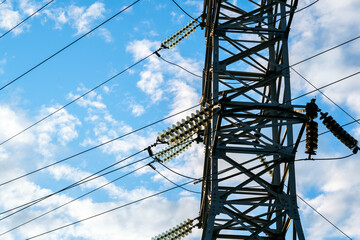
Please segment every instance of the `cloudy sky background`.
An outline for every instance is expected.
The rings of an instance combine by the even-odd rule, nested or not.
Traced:
[[[153,56],[55,115],[0,146],[1,183],[15,177],[82,151],[198,104],[202,80]],[[0,92],[0,143],[8,138],[159,48],[161,42],[190,21],[170,0],[142,0],[133,7]],[[25,23],[0,39],[0,84],[3,86],[120,10],[133,1],[75,1],[56,1]],[[20,213],[0,221],[0,234],[39,215],[71,200],[99,186],[109,183],[106,187],[20,228],[4,235],[0,239],[23,239],[122,205],[172,187],[170,183],[148,166],[114,183],[109,182],[152,161],[147,159],[136,164],[54,196]],[[200,195],[179,189],[167,193],[67,228],[46,235],[37,239],[149,239],[189,218],[198,217]],[[54,192],[75,182],[154,143],[157,134],[187,114],[182,114],[30,176],[0,187],[0,209],[4,211]],[[360,166],[359,158],[355,156],[340,161],[325,161],[297,162],[298,194],[352,238],[360,240],[359,224],[360,178],[357,173]],[[321,0],[295,16],[290,36],[290,62],[294,63],[359,35],[360,26],[356,22],[360,6],[358,1]],[[318,87],[359,71],[360,46],[357,40],[304,63],[293,67]],[[201,76],[203,65],[205,41],[203,33],[200,29],[173,50],[160,51],[161,56]],[[357,119],[360,115],[360,82],[356,76],[324,89],[324,93]],[[8,0],[0,6],[0,31],[4,33],[48,1]],[[299,200],[302,223],[308,239],[348,239]],[[183,155],[167,164],[172,169],[192,177],[202,177],[202,145],[195,145]],[[352,153],[329,133],[320,137],[317,157],[322,158],[347,155]],[[295,101],[303,105],[315,96],[321,109],[330,113],[341,124],[352,122],[350,118],[318,92]],[[292,71],[293,98],[314,89]],[[203,0],[179,0],[178,2],[194,16],[200,16]],[[155,163],[157,170],[179,184],[189,180],[172,173]],[[355,123],[345,128],[356,137],[360,139],[360,126]],[[124,165],[148,156],[146,151],[118,165]],[[198,192],[201,184],[189,184],[187,188]],[[304,158],[304,145],[300,145],[297,157]],[[201,232],[196,230],[189,239],[200,239]],[[300,1],[299,9],[313,1]],[[326,129],[320,126],[320,133]]]

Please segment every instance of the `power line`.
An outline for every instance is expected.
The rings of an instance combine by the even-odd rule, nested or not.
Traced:
[[[351,74],[347,76],[332,82],[321,87],[306,93],[298,96],[298,97],[293,98],[291,101],[295,100],[310,94],[322,89],[323,89],[332,85],[338,83],[354,76],[358,75],[360,72],[356,72],[356,73]]]
[[[191,179],[193,180],[197,180],[200,178],[195,178],[188,176],[187,176],[176,171],[168,167],[164,164],[162,162],[158,162],[160,165],[172,172],[176,174],[185,178]]]
[[[14,135],[0,143],[0,145],[1,145],[7,142],[21,134],[36,125],[55,114],[73,103],[82,98],[91,92],[115,78],[133,67],[143,61],[149,57],[154,54],[158,55],[161,59],[169,63],[181,68],[189,73],[194,75],[198,77],[200,77],[201,76],[195,74],[184,68],[183,67],[162,58],[158,52],[163,48],[161,46],[160,48],[142,59],[141,59],[129,67],[105,81],[93,88],[86,92],[82,95],[76,98],[70,102],[64,105],[58,109],[46,116],[37,121]]]
[[[360,121],[360,119],[357,119],[357,120],[349,122],[345,124],[341,125],[341,127],[347,126],[359,121]],[[320,136],[326,134],[330,132],[330,130],[328,130],[326,131],[318,134],[318,136]],[[306,140],[304,139],[299,142],[303,142]]]
[[[96,179],[114,172],[145,160],[151,157],[151,155],[141,159],[137,160],[126,165],[114,169],[100,175],[96,175],[104,171],[139,154],[145,151],[154,146],[158,145],[160,143],[156,143],[152,145],[127,157],[112,164],[86,177],[64,188],[53,193],[37,199],[18,206],[7,210],[0,213],[0,215],[17,209],[23,207],[23,208],[6,216],[7,217],[0,218],[0,221],[11,216],[32,206],[52,196],[67,190],[85,183]],[[169,150],[169,148],[166,148],[158,153],[162,153]],[[176,145],[172,146],[174,147],[170,147],[170,149],[176,147]],[[154,159],[154,160],[152,163],[157,159]],[[153,165],[149,164],[147,164],[151,166]]]
[[[0,4],[1,5],[7,1],[8,0],[3,0]]]
[[[149,163],[142,166],[123,175],[114,179],[113,180],[94,189],[71,200],[63,204],[59,205],[59,206],[37,216],[29,220],[10,229],[0,234],[0,236],[2,236],[25,225],[38,219],[65,206],[86,196],[102,188],[106,187],[106,186],[115,182],[131,174],[136,172],[145,167],[149,165],[151,163]]]
[[[98,178],[114,172],[145,160],[151,157],[150,156],[134,161],[126,165],[117,168],[97,176],[95,175],[108,169],[113,166],[118,164],[148,149],[149,147],[143,150],[133,154],[103,169],[92,174],[87,177],[80,180],[56,192],[40,198],[18,206],[0,213],[0,215],[14,210],[23,207],[25,207],[7,216],[0,219],[0,221],[28,208],[52,196],[64,191],[80,185]],[[91,193],[99,189],[104,187],[109,184],[114,182],[134,172],[139,170],[144,167],[149,165],[153,167],[151,164],[155,162],[155,159],[142,167],[113,180],[111,182],[101,186],[96,189],[82,195],[75,199],[74,199],[67,203],[41,215],[20,225],[22,226],[39,218],[66,205]],[[0,235],[1,236],[19,227],[18,225],[17,227],[1,234]],[[159,152],[160,153],[165,151],[169,149],[165,149]],[[194,180],[199,180],[197,179],[194,178]],[[197,193],[199,192],[194,192]]]
[[[107,141],[85,150],[77,153],[65,158],[53,163],[40,168],[32,171],[23,175],[17,177],[2,183],[0,183],[0,186],[2,186],[12,182],[30,175],[45,169],[63,162],[80,155],[110,143],[119,139],[135,133],[149,127],[166,120],[183,113],[188,111],[196,107],[200,106],[200,104],[198,104],[191,107],[190,107],[178,112],[156,121],[137,129]]]
[[[176,185],[176,186],[157,193],[148,196],[131,202],[117,207],[97,214],[91,216],[77,221],[57,228],[28,238],[26,239],[33,239],[44,235],[76,224],[105,214],[119,209],[128,206],[145,200],[156,196],[172,190],[178,188],[183,188],[184,190],[183,186],[187,185],[196,181],[203,179],[204,178],[198,178],[182,184],[177,184],[171,181],[172,183]],[[105,186],[118,180],[149,165],[150,164],[156,162],[154,161],[151,162],[128,173],[120,177],[115,179],[108,183],[101,186],[70,201],[57,207],[42,214],[7,231],[1,234],[0,235],[1,236],[16,229],[41,217],[45,215],[71,203],[101,188],[105,187]],[[155,169],[153,170],[157,171],[161,176],[165,177]]]
[[[134,133],[138,131],[140,131],[140,129],[138,129],[125,134],[107,141],[90,148],[87,149],[60,160],[53,163],[37,169],[25,174],[21,175],[10,180],[4,182],[0,184],[0,186],[2,186],[10,183],[25,177],[40,171],[46,169],[50,167],[66,161],[90,151],[98,148],[119,139]],[[144,129],[145,127],[141,128]]]
[[[22,208],[12,213],[11,213],[4,217],[0,218],[0,222],[1,221],[22,211],[40,202],[60,193],[80,185],[85,183],[96,179],[114,172],[119,170],[130,166],[134,164],[145,160],[150,157],[146,157],[128,164],[124,166],[122,166],[107,172],[100,175],[96,175],[122,162],[144,151],[145,150],[142,150],[132,155],[113,164],[82,179],[70,185],[55,192],[45,196],[29,202],[18,206],[0,213],[0,215],[5,213],[10,212],[19,208]]]
[[[319,215],[334,227],[339,231],[345,236],[351,240],[353,239],[351,238],[344,232],[338,227],[327,218],[318,211],[306,201],[299,195],[297,193],[296,196],[308,206]],[[285,184],[283,185],[287,187],[287,185]],[[347,157],[346,155],[345,157]]]
[[[345,156],[340,157],[328,158],[318,158],[302,159],[297,159],[293,161],[329,161],[340,160],[348,158],[356,154],[353,153]]]
[[[323,89],[332,85],[348,79],[359,74],[360,72],[356,72],[340,79],[334,81],[319,88],[317,88],[314,90],[298,96],[294,98],[293,97],[290,101],[301,98],[312,93],[321,90],[319,89]],[[354,119],[354,121],[349,122],[345,124],[341,125],[341,127],[346,127],[344,126],[350,125],[356,122],[357,123],[359,123],[360,119]],[[320,136],[330,132],[329,130],[326,131],[318,134],[318,136]],[[299,142],[303,142],[306,140],[302,140]],[[293,67],[292,69],[294,70]]]
[[[11,81],[0,88],[0,92],[2,90],[13,83],[29,73],[52,58],[77,42],[94,31],[102,26],[106,23],[108,22],[119,15],[123,12],[130,8],[134,5],[140,1],[141,0],[136,0],[131,4],[127,6],[109,18],[104,21],[103,22],[81,36],[67,45],[50,56],[36,65],[25,72]]]
[[[50,0],[50,1],[37,10],[27,17],[13,27],[6,32],[0,36],[0,39],[9,33],[22,24],[36,14],[49,5],[56,0]],[[0,5],[6,1],[7,0],[4,0]]]
[[[176,64],[165,59],[161,56],[159,55],[157,55],[158,57],[169,64],[173,65],[180,68],[185,71],[191,74],[196,77],[201,78],[203,77],[201,76],[196,74],[177,64]]]
[[[293,12],[296,13],[300,12],[312,6],[320,0],[317,0],[307,5],[302,8],[295,11]],[[286,15],[276,20],[274,23],[276,23],[287,17],[293,13],[291,12],[287,14],[284,14]],[[267,25],[266,23],[263,25]]]
[[[116,168],[100,175],[96,175],[104,171],[127,160],[145,151],[146,151],[153,146],[155,146],[159,143],[157,143],[153,145],[135,153],[131,154],[131,155],[108,166],[82,179],[72,184],[53,193],[42,197],[23,204],[17,206],[2,212],[0,212],[0,216],[1,215],[5,213],[10,212],[19,208],[26,206],[28,207],[26,207],[14,213],[14,214],[27,208],[30,207],[29,205],[31,204],[31,206],[38,203],[52,196],[67,190],[98,178],[109,174],[114,172],[145,160],[151,157],[152,156],[148,156],[130,163],[126,165]],[[159,152],[160,153],[164,152],[169,150],[169,147]],[[0,221],[10,216],[10,215],[0,219]],[[170,148],[170,149],[175,147],[177,146],[175,144],[174,146]],[[161,163],[160,160],[159,163]]]
[[[66,104],[37,121],[19,132],[7,139],[0,143],[0,146],[9,141],[28,130],[38,124],[57,113],[58,112],[64,109],[75,102],[104,85],[110,81],[124,73],[134,67],[148,58],[161,49],[158,49],[158,50],[150,54],[134,63],[120,72],[114,75],[108,79],[102,82],[96,86],[82,94]]]
[[[67,227],[78,224],[85,221],[89,220],[93,218],[98,217],[107,213],[113,212],[114,211],[143,201],[154,197],[170,191],[189,184],[193,182],[195,182],[195,180],[192,180],[185,183],[173,187],[147,196],[131,202],[127,203],[111,209],[99,213],[79,220],[62,226],[45,232],[41,233],[37,235],[32,236],[26,239],[28,240],[36,238],[50,233]]]
[[[350,237],[338,227],[322,214],[313,207],[306,201],[301,197],[298,194],[297,197],[301,200],[307,205],[314,211],[329,223],[340,232],[349,239],[352,240],[352,238]]]
[[[356,121],[356,119],[350,114],[340,106],[324,93],[314,85],[307,79],[301,74],[292,67],[290,68],[296,73],[304,80],[324,96],[330,101],[337,107],[352,119],[358,123],[360,126],[360,122]]]
[[[104,85],[115,78],[134,67],[145,60],[151,56],[155,54],[164,61],[168,63],[176,66],[197,77],[201,78],[202,77],[192,72],[177,64],[171,62],[167,60],[160,56],[158,52],[163,48],[159,48],[159,49],[150,54],[136,62],[122,71],[116,74],[110,78],[91,89],[64,105],[42,118],[30,125],[24,129],[13,135],[0,143],[0,146],[11,140],[21,134],[38,124],[62,110],[90,93],[94,91],[98,88]]]
[[[201,194],[201,192],[190,190],[179,185],[168,178],[155,168],[154,166],[150,164],[149,166],[161,176],[168,181],[174,185],[184,190],[192,193]]]
[[[297,13],[302,11],[310,7],[320,1],[318,0],[315,1],[311,3],[306,6],[304,6],[304,7],[300,9],[295,11],[294,13]]]
[[[287,68],[293,67],[302,63],[310,60],[319,56],[335,49],[345,45],[354,41],[360,38],[360,35],[359,35],[347,41],[341,43],[333,47],[327,49],[316,54],[302,60],[291,65],[290,66],[283,69],[282,70],[286,69]]]
[[[171,1],[183,12],[188,16],[194,20],[196,19],[193,17],[188,13],[174,0]]]
[[[150,157],[146,157],[141,159],[123,166],[117,168],[107,172],[100,175],[95,176],[96,174],[97,173],[92,174],[87,177],[64,188],[53,193],[34,200],[18,206],[7,210],[0,213],[0,215],[4,214],[5,213],[13,211],[19,208],[23,208],[6,216],[1,218],[0,221],[5,219],[13,215],[30,207],[48,198],[75,187],[88,182],[104,176],[119,170],[130,166],[137,163],[145,160]],[[100,171],[99,172],[105,171],[104,169]],[[96,177],[91,178],[89,178],[93,176],[94,176]]]

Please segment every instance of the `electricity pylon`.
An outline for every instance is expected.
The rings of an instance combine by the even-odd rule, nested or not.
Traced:
[[[204,133],[205,155],[201,204],[200,209],[200,224],[203,229],[202,239],[305,239],[300,220],[297,203],[294,161],[296,152],[306,121],[306,116],[295,109],[304,107],[292,105],[290,83],[288,51],[288,38],[290,27],[298,0],[240,0],[236,1],[216,0],[204,0],[203,27],[205,27],[206,51],[201,102],[203,107],[212,106],[212,120],[207,126]]]

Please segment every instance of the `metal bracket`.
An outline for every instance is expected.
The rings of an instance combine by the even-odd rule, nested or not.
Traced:
[[[279,194],[278,197],[280,201],[281,205],[283,205],[284,209],[288,211],[288,215],[293,219],[298,219],[300,218],[297,205],[296,196],[293,196],[289,195],[282,193],[284,194]]]
[[[225,201],[221,195],[222,195],[220,190],[218,192],[213,195],[212,194],[212,198],[211,205],[209,211],[210,215],[216,215],[220,214],[224,206]]]

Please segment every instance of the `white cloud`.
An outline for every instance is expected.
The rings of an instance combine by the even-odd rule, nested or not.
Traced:
[[[140,73],[141,79],[137,84],[137,85],[141,90],[150,95],[151,95],[151,98],[154,103],[158,102],[162,97],[163,93],[161,86],[164,82],[163,78],[162,73],[159,72],[143,71]]]
[[[149,55],[158,48],[160,47],[160,42],[153,42],[149,40],[145,39],[143,40],[137,40],[129,43],[127,47],[126,46],[126,50],[134,55],[134,58],[136,61],[141,59]]]
[[[173,23],[180,24],[185,17],[183,14],[178,14],[172,11],[170,14],[171,16],[171,20]]]
[[[73,21],[74,19],[74,26],[77,30],[77,34],[82,34],[89,31],[91,26],[93,22],[104,17],[103,14],[105,10],[104,4],[99,2],[95,2],[87,8],[83,7],[79,7],[74,5],[71,5],[68,10],[68,15]]]
[[[159,34],[153,30],[152,29],[149,33],[150,36],[153,37],[160,35]]]
[[[197,214],[197,200],[191,197],[181,197],[175,201],[171,201],[160,196],[135,204],[131,205],[70,227],[46,235],[46,239],[67,239],[77,237],[89,239],[117,239],[121,236],[131,239],[137,240],[142,239],[148,239],[176,225],[189,217],[189,213]],[[17,231],[6,235],[9,237],[26,238],[52,229],[108,210],[149,195],[152,193],[142,189],[136,189],[119,195],[126,198],[120,201],[97,203],[89,199],[83,199],[72,203],[58,210],[22,227]],[[11,203],[11,205],[1,205],[6,209],[42,196],[51,193],[49,190],[43,189],[30,182],[24,182],[21,189],[18,185],[5,191],[1,191],[0,204],[5,203]],[[0,230],[5,231],[14,226],[41,214],[44,211],[49,210],[73,199],[62,194],[50,198],[44,201],[35,209],[30,210],[29,212],[11,220],[6,221],[6,224],[1,226]],[[171,221],[168,220],[169,209],[171,212]],[[137,231],[141,225],[142,232]]]
[[[76,29],[75,35],[83,34],[89,31],[97,20],[104,18],[104,14],[106,10],[103,2],[95,2],[88,6],[78,6],[73,4],[66,7],[55,7],[51,4],[41,11],[33,16],[33,18],[40,16],[42,17],[41,21],[43,24],[48,22],[48,19],[54,20],[55,28],[61,30],[65,24],[69,24],[72,28]],[[15,26],[27,17],[39,9],[43,4],[37,1],[21,0],[18,6],[9,1],[4,2],[0,9],[0,29],[9,30]],[[105,28],[101,28],[96,31],[96,34],[102,37],[107,42],[113,42],[114,40],[110,31]],[[30,23],[26,22],[12,30],[15,35],[22,33],[25,28],[30,28]]]
[[[69,113],[65,110],[61,110],[51,119],[41,125],[41,127],[38,127],[37,131],[41,133],[57,133],[57,139],[60,144],[64,145],[70,141],[78,137],[78,135],[75,129],[77,125],[80,125],[81,123],[78,118]],[[59,106],[54,107],[47,107],[42,109],[41,115],[47,115],[57,110]]]
[[[67,23],[68,23],[69,19],[67,15],[67,11],[65,9],[59,8],[51,8],[53,9],[48,9],[44,10],[44,12],[48,18],[52,19],[55,23],[55,28],[61,30],[63,25]]]
[[[37,125],[31,129],[17,136],[5,144],[5,149],[9,148],[18,148],[20,144],[24,150],[29,150],[24,146],[35,149],[44,156],[48,158],[53,156],[53,151],[55,151],[55,143],[64,146],[79,136],[75,128],[82,124],[76,117],[70,114],[66,110],[62,110],[45,121]],[[0,115],[1,119],[0,121],[1,141],[4,141],[18,133],[30,125],[31,121],[27,120],[27,116],[22,109],[16,109],[7,105],[0,105]],[[40,119],[56,110],[60,106],[50,107],[43,106],[38,117],[37,115],[35,119]],[[21,151],[17,154],[25,154],[21,157],[26,157],[26,153]]]
[[[126,236],[126,239],[148,239],[174,226],[190,216],[197,216],[199,203],[191,194],[187,196],[182,193],[173,201],[160,196],[144,202],[54,233],[46,236],[45,239],[69,239],[73,238],[100,239],[110,239],[114,236]],[[353,158],[346,161],[338,162],[304,163],[298,164],[297,171],[299,193],[305,192],[309,202],[353,238],[360,238],[356,227],[360,224],[358,220],[360,193],[358,188],[357,159]],[[358,8],[357,1],[320,1],[312,7],[302,12],[295,18],[291,33],[294,36],[291,49],[291,59],[295,62],[351,37],[360,28],[356,24]],[[6,179],[24,172],[27,168],[21,165],[27,159],[22,155],[36,155],[27,149],[41,147],[38,152],[48,158],[56,156],[61,146],[67,146],[78,137],[79,118],[66,111],[53,120],[16,138],[4,147],[0,147],[0,165],[4,172],[0,179]],[[152,104],[167,100],[170,114],[197,104],[199,100],[199,87],[201,81],[184,71],[153,56],[145,62],[145,68],[136,73],[140,76],[138,87],[152,100]],[[22,229],[8,238],[17,239],[48,230],[53,227],[74,221],[119,205],[123,202],[133,200],[153,192],[153,190],[138,187],[130,190],[118,185],[111,185],[104,191],[111,199],[107,202],[98,203],[94,197],[82,200]],[[84,147],[91,146],[133,130],[131,126],[111,114],[101,95],[97,93],[93,93],[78,102],[78,106],[86,110],[87,115],[84,119],[90,127],[82,141]],[[300,72],[305,74],[315,85],[320,86],[355,71],[359,52],[356,42],[296,67]],[[105,8],[103,3],[97,2],[89,7],[76,6],[60,9],[49,9],[47,16],[55,21],[57,28],[61,28],[68,23],[80,34],[91,28],[96,21],[104,17]],[[0,207],[5,208],[53,191],[28,180],[5,190],[0,189]],[[118,159],[124,155],[152,144],[156,137],[155,133],[149,131],[143,134],[135,134],[128,138],[113,143],[102,149],[103,152]],[[182,156],[167,163],[175,170],[190,176],[198,177],[202,175],[203,148],[201,144],[194,146]],[[333,227],[324,221],[315,213],[301,204],[301,209],[305,217],[303,221],[309,239],[325,239],[329,236],[336,238],[341,236]],[[0,109],[0,128],[1,136],[8,137],[25,127],[30,122],[28,114],[11,107],[2,105]],[[360,103],[357,80],[327,88],[326,93],[339,103],[343,103],[359,115]],[[51,180],[66,181],[73,181],[89,173],[68,164],[49,169]],[[165,58],[201,75],[202,63],[193,59],[186,58],[175,49],[159,53]],[[72,196],[63,194],[55,197],[38,208],[5,223],[0,229],[6,230],[4,226],[12,226],[22,220],[72,199]],[[159,47],[160,43],[147,40],[131,42],[126,49],[137,60],[151,53]],[[22,18],[22,14],[9,6],[0,11],[0,28],[7,29]],[[145,107],[134,101],[128,108],[136,116],[144,115]],[[305,87],[304,83],[293,72],[292,76],[296,81],[297,91],[309,91],[312,87]],[[106,28],[97,32],[107,41],[113,41],[112,35]],[[186,0],[188,6],[198,6],[197,11],[201,13],[202,1]],[[83,190],[110,181],[101,177],[99,180],[85,186]],[[184,181],[181,177],[159,168],[167,176],[176,181]],[[171,185],[162,178],[154,173],[153,178],[167,187]],[[103,91],[110,95],[112,88],[104,86]],[[49,112],[50,107],[44,107],[41,116]],[[314,189],[318,195],[314,197],[308,187]],[[73,93],[68,96],[73,99],[78,93]],[[318,157],[325,157],[324,152],[319,152]],[[180,116],[169,121],[173,122],[181,118]],[[308,5],[311,0],[300,2]],[[30,165],[37,165],[36,161],[31,161]],[[195,233],[195,238],[199,239],[199,233]],[[327,155],[335,155],[332,151]],[[349,93],[344,98],[344,92]],[[140,225],[143,231],[138,231]],[[168,212],[172,213],[170,219]]]
[[[62,29],[65,24],[69,24],[73,28],[77,30],[76,35],[83,34],[87,32],[93,27],[95,22],[100,19],[103,19],[105,11],[106,11],[104,3],[99,2],[95,2],[88,7],[82,6],[78,6],[73,4],[69,6],[65,7],[53,8],[45,9],[44,12],[48,18],[54,21],[56,29]],[[106,42],[112,42],[113,40],[112,36],[109,30],[105,28],[101,28],[96,31]]]
[[[35,1],[24,0],[20,0],[19,3],[20,3],[19,6],[22,11],[27,15],[31,15],[32,14],[36,11],[41,7],[41,4]]]
[[[62,146],[64,146],[71,141],[77,138],[78,134],[76,130],[76,126],[81,125],[81,123],[78,118],[69,113],[64,109],[48,119],[35,127],[34,130],[37,135],[37,151],[42,154],[45,158],[49,158],[53,157],[56,150],[55,144],[59,144]],[[61,106],[57,106],[53,107],[42,107],[40,115],[38,118],[39,119],[57,110]]]
[[[45,236],[46,239],[69,239],[73,238],[100,239],[119,239],[119,236],[123,236],[127,239],[148,239],[176,225],[189,217],[196,217],[198,210],[197,199],[187,195],[178,197],[172,201],[160,196],[132,205],[79,224],[52,233]],[[136,187],[129,190],[114,184],[110,184],[99,193],[105,193],[109,197],[107,202],[95,202],[90,194],[86,199],[79,200],[18,229],[4,236],[4,239],[16,239],[29,237],[110,209],[147,196],[156,192],[142,187]],[[52,144],[55,140],[66,145],[77,136],[76,128],[81,121],[64,110],[54,116],[32,131],[35,136],[36,142],[31,139],[17,142],[18,147],[27,153],[28,158],[30,153],[24,145],[33,147],[39,144],[49,152],[45,153],[52,157],[59,149]],[[25,178],[0,189],[0,209],[5,210],[52,193],[53,191]],[[1,233],[11,228],[58,206],[72,200],[83,192],[104,184],[110,181],[102,177],[94,181],[87,183],[81,188],[75,192],[75,196],[69,196],[66,192],[52,197],[38,204],[36,208],[31,208],[6,220],[0,228]],[[21,165],[21,170],[14,168],[12,162],[20,165],[19,156],[15,155],[13,149],[7,145],[0,148],[0,163],[4,172],[1,177],[1,181],[7,180],[21,174],[24,170],[25,165]],[[53,166],[47,170],[51,177],[46,181],[57,181],[74,182],[90,174],[90,173],[67,164]],[[101,119],[101,123],[108,123],[103,129],[99,129],[99,134],[115,134],[122,131],[128,131],[129,127],[117,121],[107,112],[106,108],[93,108]],[[25,115],[19,115],[22,111],[14,111],[10,106],[2,106],[2,113],[13,118],[8,121],[18,125],[28,121]],[[147,139],[136,136],[129,141],[135,143],[137,148]],[[113,146],[108,149],[109,153],[119,151],[127,151],[127,149],[116,150],[126,143],[124,142]],[[42,107],[41,117],[53,111],[55,107]],[[168,220],[168,213],[171,208],[171,221]],[[72,135],[68,135],[67,127],[71,128]],[[135,231],[141,225],[142,232]],[[192,235],[199,237],[199,231]],[[3,168],[3,166],[11,166],[11,168]],[[35,168],[32,163],[31,169]],[[152,135],[150,139],[155,139]]]
[[[147,59],[146,68],[140,72],[141,79],[138,83],[138,87],[157,101],[161,101],[165,99],[168,101],[167,105],[170,109],[169,116],[187,108],[193,107],[199,103],[200,97],[197,90],[201,82],[198,78],[175,66],[167,63],[155,57]],[[195,176],[200,177],[202,173],[203,149],[202,144],[198,145],[194,144],[191,150],[181,156],[181,158],[172,160],[169,164],[173,168],[190,176]],[[164,58],[181,66],[196,74],[200,75],[201,64],[197,61],[193,59],[184,57],[176,50],[159,52]],[[159,46],[159,42],[151,42],[147,40],[135,41],[129,44],[128,51],[132,53],[135,59],[137,60],[151,53],[152,50]],[[167,123],[174,123],[186,117],[191,112],[193,112],[197,109],[194,109],[166,120]],[[172,180],[177,181],[184,179],[176,175],[172,174],[167,170],[163,169],[161,172]],[[168,186],[170,184],[160,176],[156,175],[154,179],[160,180]],[[160,151],[162,147],[158,147],[154,152]]]
[[[43,5],[41,2],[28,0],[21,0],[15,3],[11,1],[6,1],[1,4],[0,13],[0,29],[6,30],[10,30],[22,21],[22,20],[31,15],[39,9]],[[12,30],[13,34],[17,35],[23,32],[25,28],[29,28],[30,24],[27,22],[23,23]],[[32,18],[36,18],[42,14],[41,12],[37,12]]]
[[[3,66],[4,65],[7,63],[7,59],[5,58],[3,59],[1,59],[0,62],[0,75],[4,74],[5,72]]]
[[[105,93],[109,93],[110,92],[110,88],[108,86],[104,86],[103,89],[103,90]]]
[[[169,94],[163,94],[167,92],[174,94],[171,99],[175,102],[169,105],[173,109],[172,113],[173,113],[181,109],[182,110],[188,107],[196,105],[199,101],[200,97],[196,92],[196,88],[199,87],[201,81],[195,81],[196,77],[176,66],[167,63],[152,55],[147,61],[145,70],[141,71],[140,74],[141,80],[136,84],[140,89],[151,97],[153,103],[156,103],[162,100],[170,98]],[[164,58],[185,68],[186,69],[199,75],[200,63],[190,58],[184,58],[178,51],[174,50],[174,51],[159,52]],[[127,48],[127,51],[131,52],[136,60],[140,59],[147,56],[159,46],[160,42],[152,42],[148,40],[142,40],[140,41],[134,41],[129,44]],[[171,80],[167,80],[165,83],[165,79],[173,79]]]
[[[130,104],[130,107],[133,115],[138,117],[144,114],[145,110],[145,108],[141,105],[139,104],[134,103]]]
[[[122,121],[119,121],[112,116],[104,103],[101,95],[93,91],[81,100],[77,101],[77,105],[87,110],[87,115],[85,118],[88,124],[91,124],[92,132],[88,131],[87,136],[81,141],[81,145],[85,147],[91,147],[118,137],[133,131],[131,126]],[[103,147],[102,148],[102,152],[113,155],[120,159],[123,155],[135,150],[139,150],[153,143],[155,137],[149,138],[136,134],[132,134],[124,139],[117,140]],[[142,106],[131,101],[129,105],[133,114],[139,116],[145,111]],[[72,99],[78,95],[70,94],[69,93],[68,98]],[[85,87],[79,87],[78,91],[86,91]],[[154,136],[150,131],[149,135]]]
[[[332,162],[328,161],[307,162],[297,163],[297,172],[298,192],[317,210],[354,239],[360,236],[356,229],[359,224],[355,216],[360,210],[356,203],[358,201],[360,180],[356,168],[356,157]],[[290,45],[290,61],[295,63],[356,36],[360,29],[356,22],[360,5],[358,1],[319,1],[311,7],[299,12],[294,18],[290,34],[291,38]],[[318,87],[322,86],[358,71],[358,67],[354,60],[360,57],[357,46],[358,42],[353,42],[296,66],[295,69],[305,76],[311,83]],[[357,117],[360,116],[360,100],[358,92],[360,85],[355,77],[324,89],[323,92],[338,104]],[[308,239],[338,239],[344,236],[321,217],[299,200],[301,213],[303,214],[303,224]],[[317,157],[322,158],[347,155],[345,151],[337,151],[340,144],[334,136],[329,135],[327,138],[322,136],[319,139],[319,149]],[[292,71],[291,73],[294,90],[294,96],[314,89]],[[336,107],[317,92],[317,102],[322,111],[335,111]],[[314,1],[308,0],[300,2],[300,8]],[[345,117],[338,121],[344,123],[352,119]]]
[[[189,0],[188,0],[184,3],[187,5],[189,5],[189,7],[194,7],[196,11],[196,14],[199,15],[202,13],[203,9],[203,1]]]
[[[182,173],[180,174],[194,178],[201,178],[203,173],[203,165],[204,151],[204,147],[202,143],[199,144],[193,143],[190,149],[187,150],[178,157],[177,157],[165,163],[167,167],[174,171],[174,172],[171,171],[165,168],[157,167],[158,172],[159,171],[168,178],[174,182],[182,182],[190,180],[183,177],[173,172]],[[168,187],[173,185],[170,183],[160,175],[154,175],[154,180],[162,182]],[[194,191],[200,191],[201,183],[196,184],[198,185],[190,184],[185,187]],[[155,152],[161,151],[165,147],[161,147],[157,148]],[[194,196],[194,193],[185,192],[190,195]]]
[[[150,96],[153,103],[155,103],[161,100],[163,95],[163,82],[164,84],[163,74],[158,70],[159,68],[158,59],[150,57],[150,65],[148,65],[146,70],[142,71],[140,74],[141,80],[136,84],[139,88]],[[149,55],[160,46],[160,42],[152,42],[148,40],[143,40],[139,41],[137,40],[132,42],[127,46],[126,50],[134,55],[136,61],[141,59]]]
[[[164,8],[166,8],[166,4],[159,4],[157,5],[156,6],[156,10],[166,9]]]
[[[344,1],[340,2],[331,0],[326,2],[320,1],[315,4],[311,7],[299,13],[294,19],[291,34],[292,38],[290,51],[291,61],[294,63],[307,57],[345,41],[356,36],[355,32],[359,32],[360,29],[356,22],[360,5],[358,1]],[[356,59],[360,57],[360,53],[355,50],[358,43],[354,42],[336,49],[322,55],[314,59],[303,63],[295,67],[299,72],[304,74],[315,86],[319,87],[358,71],[357,64],[351,59]],[[324,92],[326,94],[339,104],[345,104],[360,117],[360,112],[357,104],[360,100],[357,90],[360,86],[355,77],[346,81],[325,89]],[[292,74],[295,85],[297,91],[307,90],[314,90],[294,73]],[[305,1],[304,5],[308,4],[312,1]],[[347,93],[344,98],[343,92]]]
[[[76,101],[76,102],[79,106],[87,108],[89,107],[97,109],[102,109],[106,108],[105,104],[103,103],[102,102],[102,96],[94,91],[92,91],[85,96]],[[81,87],[76,90],[82,94],[77,94],[69,93],[67,97],[69,100],[73,100],[77,98],[84,93],[88,91],[89,90],[83,87]]]
[[[356,228],[360,223],[356,216],[359,214],[359,209],[357,203],[359,199],[360,188],[358,187],[352,189],[352,191],[342,191],[330,193],[323,193],[312,199],[305,199],[308,203],[329,220],[353,239],[357,239],[360,235]],[[307,234],[307,238],[312,239],[328,239],[332,238],[337,239],[346,237],[342,233],[302,202],[300,202],[300,208],[305,218],[304,223]]]
[[[25,128],[25,127],[30,123],[25,120],[24,121],[25,115],[25,113],[21,112],[22,111],[12,109],[10,106],[6,105],[0,105],[0,123],[1,141],[4,141],[16,134]],[[25,143],[29,142],[33,140],[33,136],[31,133],[27,132],[23,134],[22,135],[15,138],[11,141],[14,144],[21,143]]]
[[[183,57],[178,51],[171,51],[173,52],[168,52],[164,54],[163,54],[165,59],[177,64],[178,65],[191,72],[199,76],[202,76],[200,69],[202,68],[202,63],[194,59],[188,58]],[[180,78],[184,80],[185,82],[193,84],[197,87],[200,87],[201,81],[198,81],[202,78],[199,78],[182,69],[177,66],[172,65],[165,63],[167,64],[166,68],[168,69],[168,72],[173,72],[174,75],[175,73],[176,78]],[[161,62],[161,64],[166,64],[163,62]]]
[[[9,30],[19,23],[21,20],[21,14],[17,11],[13,10],[8,4],[4,4],[0,9],[0,28],[4,30]],[[23,31],[21,27],[17,28],[16,27],[13,31],[14,34],[19,34]]]
[[[172,110],[171,111],[169,115],[172,115],[181,111],[185,109],[190,108],[200,103],[199,102],[200,97],[195,88],[194,88],[183,82],[179,80],[173,80],[168,83],[170,87],[169,86],[170,93],[171,91],[174,95],[174,99],[172,104],[171,105]],[[191,110],[182,114],[177,115],[170,119],[169,118],[169,122],[175,122],[180,120],[184,118],[189,115],[189,112],[193,112],[197,109],[199,109],[199,107],[192,110]]]
[[[111,33],[108,29],[101,27],[103,28],[101,28],[98,30],[101,37],[102,36],[104,38],[105,42],[109,43],[114,41],[113,37],[112,37]]]

